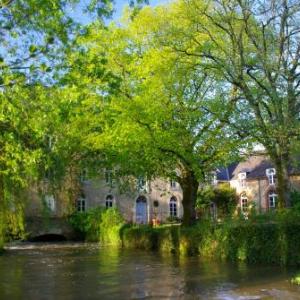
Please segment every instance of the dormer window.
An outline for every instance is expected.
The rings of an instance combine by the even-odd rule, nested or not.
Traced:
[[[246,186],[246,182],[247,174],[246,172],[242,172],[238,174],[238,177],[241,187],[245,188]]]
[[[275,183],[275,178],[276,172],[275,168],[268,168],[270,169],[266,169],[266,175],[268,179],[268,181],[270,185],[274,185]]]

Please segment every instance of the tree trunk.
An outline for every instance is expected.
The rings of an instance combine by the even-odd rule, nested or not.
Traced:
[[[199,183],[194,173],[190,171],[187,171],[184,175],[180,182],[183,193],[183,198],[182,202],[183,208],[183,220],[182,225],[187,226],[192,225],[195,221],[196,214],[195,211],[195,207],[197,196],[197,194]]]
[[[283,158],[276,158],[275,160],[275,164],[277,179],[277,189],[276,189],[278,196],[278,208],[281,209],[285,207],[290,207],[291,203],[290,202],[290,191],[291,193],[290,187],[290,183],[288,171],[288,160],[285,161]]]

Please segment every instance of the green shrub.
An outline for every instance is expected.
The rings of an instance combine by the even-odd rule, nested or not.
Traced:
[[[298,274],[291,279],[291,283],[293,284],[300,285],[300,273]]]
[[[84,213],[76,213],[69,219],[74,227],[83,234],[87,240],[99,241],[103,244],[120,245],[127,248],[161,251],[183,255],[199,255],[206,258],[234,261],[243,261],[250,264],[300,265],[300,213],[290,210],[284,210],[264,215],[254,215],[247,220],[239,219],[226,219],[222,224],[217,224],[205,219],[190,227],[185,227],[177,225],[167,226],[162,226],[154,228],[144,225],[125,225],[120,213],[115,209],[101,209],[97,208]]]
[[[3,213],[1,211],[0,214],[0,252],[1,252],[4,246],[4,238],[5,234],[4,232],[5,228],[4,230],[4,225],[5,225],[3,221],[4,221]]]
[[[110,244],[119,245],[121,242],[120,235],[120,231],[124,223],[123,218],[116,208],[111,208],[107,209],[98,207],[98,208],[91,209],[86,212],[77,212],[70,216],[69,221],[72,226],[77,232],[80,237],[88,241],[97,242],[101,242],[101,244]]]
[[[221,184],[215,187],[209,186],[205,186],[198,192],[196,206],[199,212],[202,212],[202,214],[206,215],[208,214],[211,203],[215,203],[218,208],[218,217],[224,218],[224,217],[233,213],[236,208],[236,191],[227,184]]]
[[[292,190],[290,197],[291,195],[291,206],[295,209],[300,212],[300,192],[295,190],[293,192]]]
[[[99,225],[99,240],[101,244],[117,245],[121,245],[121,238],[120,234],[121,228],[125,225],[124,220],[122,216],[118,210],[114,208],[110,208],[103,211],[102,211],[100,224]]]

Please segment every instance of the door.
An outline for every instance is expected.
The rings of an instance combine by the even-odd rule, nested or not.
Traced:
[[[141,224],[147,224],[148,218],[147,205],[147,201],[145,197],[140,196],[136,201],[136,223]]]

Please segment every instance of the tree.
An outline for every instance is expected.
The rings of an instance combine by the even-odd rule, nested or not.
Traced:
[[[57,123],[62,120],[53,118],[59,116],[56,112],[60,111],[59,107],[54,107],[59,103],[51,98],[50,87],[57,83],[57,74],[63,72],[62,68],[55,75],[54,68],[61,64],[65,51],[71,46],[77,33],[80,29],[80,24],[71,17],[71,8],[75,9],[79,2],[75,0],[66,1],[54,0],[37,1],[21,0],[0,1],[0,130],[0,240],[2,240],[3,229],[6,225],[6,211],[9,207],[15,209],[14,202],[23,200],[20,192],[31,179],[39,177],[39,172],[42,164],[47,167],[47,161],[52,159],[49,153],[46,140],[53,126],[49,126],[50,120]],[[111,10],[111,1],[92,1],[88,6],[91,13],[98,11],[98,15],[102,16]],[[82,12],[78,8],[78,15]]]
[[[81,51],[69,57],[72,62],[79,62],[80,71],[74,67],[67,77],[67,81],[76,80],[81,83],[80,88],[90,92],[91,112],[88,116],[90,124],[90,131],[86,140],[92,148],[101,151],[108,162],[118,167],[122,175],[146,175],[149,179],[158,176],[173,178],[180,183],[183,193],[184,224],[190,224],[193,220],[199,182],[205,180],[205,174],[210,172],[218,165],[230,158],[237,146],[237,136],[232,136],[226,125],[219,119],[225,118],[231,113],[223,105],[227,91],[219,84],[216,77],[200,69],[195,70],[193,63],[190,59],[182,59],[175,53],[171,51],[170,44],[177,40],[175,34],[162,42],[157,36],[165,33],[166,27],[160,25],[164,23],[175,22],[171,15],[167,16],[159,9],[144,8],[125,26],[120,28],[112,25],[107,30],[96,24],[90,26],[87,34],[78,41],[82,46]],[[80,67],[82,58],[85,58],[85,71]],[[109,89],[113,83],[114,89]],[[218,119],[216,115],[223,117]]]
[[[236,121],[233,125],[231,120],[227,120],[236,128],[245,135],[251,135],[266,148],[276,168],[278,181],[277,188],[280,207],[289,206],[290,202],[289,196],[290,192],[288,170],[291,163],[291,156],[293,145],[299,139],[300,79],[299,65],[300,61],[300,45],[299,41],[300,33],[300,8],[299,1],[287,0],[276,1],[272,0],[265,1],[253,0],[232,1],[220,0],[211,1],[207,4],[200,1],[186,0],[178,2],[175,6],[180,7],[180,12],[177,16],[185,26],[171,26],[170,31],[179,32],[182,39],[181,45],[173,45],[173,50],[185,56],[198,58],[196,65],[214,71],[230,84],[234,95],[233,99],[238,110],[242,106],[248,115],[246,123]]]

